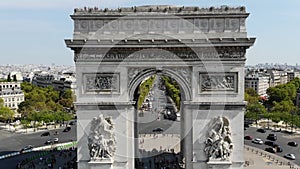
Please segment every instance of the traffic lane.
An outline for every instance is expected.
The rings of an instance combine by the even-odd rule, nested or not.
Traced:
[[[45,136],[41,137],[42,132],[43,133],[47,131],[45,130],[43,131],[37,131],[37,132],[21,134],[17,133],[11,133],[10,136],[3,139],[1,139],[0,150],[0,154],[6,153],[9,152],[19,151],[23,148],[28,145],[34,145],[35,147],[44,146],[46,141],[51,138],[59,138],[59,143],[62,142],[67,142],[71,140],[76,140],[76,127],[75,125],[71,127],[72,129],[68,132],[63,132],[63,128],[56,129],[52,130],[47,130],[50,132],[50,136]],[[54,135],[55,131],[58,131],[59,133],[58,135]]]
[[[158,132],[153,132],[153,129],[160,128],[164,129],[163,130],[162,134],[180,134],[180,123],[179,121],[161,120],[157,120],[149,123],[142,123],[138,125],[138,133],[141,134],[153,134]]]
[[[285,155],[283,154],[291,153],[295,154],[296,158],[297,159],[293,161],[297,164],[300,165],[300,151],[299,147],[294,147],[287,145],[288,142],[293,141],[300,143],[300,136],[291,135],[286,133],[280,132],[274,132],[270,130],[266,130],[266,133],[261,133],[256,131],[257,128],[251,127],[246,130],[245,131],[245,136],[247,135],[251,135],[254,139],[257,138],[259,138],[263,140],[264,142],[267,141],[267,137],[270,133],[278,135],[277,136],[277,140],[275,141],[274,142],[282,147],[283,151],[275,154],[283,157]],[[261,145],[253,143],[252,142],[251,140],[245,140],[245,144],[248,145],[265,150],[266,147],[271,147],[266,145],[265,144]]]

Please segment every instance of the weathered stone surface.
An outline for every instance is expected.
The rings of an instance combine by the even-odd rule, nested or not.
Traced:
[[[182,152],[185,159],[185,168],[191,169],[208,168],[243,169],[243,135],[244,97],[244,68],[246,57],[246,50],[255,43],[255,38],[249,38],[246,31],[245,22],[248,15],[244,7],[232,8],[225,6],[218,8],[181,7],[169,6],[142,6],[129,8],[108,9],[90,8],[76,9],[71,17],[74,21],[74,34],[73,39],[65,40],[67,46],[74,51],[74,59],[76,66],[77,83],[76,100],[78,123],[77,127],[78,147],[78,165],[80,169],[103,168],[112,168],[133,169],[137,148],[134,138],[137,134],[134,122],[137,117],[137,110],[135,106],[136,89],[145,78],[155,74],[165,75],[173,78],[179,84],[182,102],[181,111],[181,126]],[[88,137],[90,130],[90,121],[101,114],[105,117],[110,116],[115,125],[116,150],[110,161],[90,162],[90,154]],[[231,142],[234,146],[226,156],[210,155],[216,159],[208,162],[208,158],[204,151],[207,134],[211,130],[209,122],[217,116],[225,117],[230,124],[231,130]]]

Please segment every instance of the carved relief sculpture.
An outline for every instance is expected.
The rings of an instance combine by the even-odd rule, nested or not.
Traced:
[[[208,74],[204,73],[200,73],[200,92],[217,91],[235,91],[236,89],[235,80],[236,82],[236,75],[233,73],[224,73],[226,74],[212,73]]]
[[[213,119],[208,133],[208,137],[205,142],[205,147],[204,151],[208,158],[208,161],[228,161],[233,149],[233,145],[231,137],[231,133],[229,123],[229,121],[227,117],[222,117],[218,117]]]
[[[101,160],[106,159],[112,159],[113,156],[116,148],[115,146],[116,144],[114,131],[114,127],[112,121],[110,117],[106,118],[105,119],[102,114],[97,117],[96,117],[91,121],[91,125],[90,132],[88,138],[88,145],[91,161]]]
[[[119,90],[119,74],[109,73],[102,73],[104,74],[98,73],[100,74],[86,74],[85,77],[86,91],[114,91],[118,92]]]

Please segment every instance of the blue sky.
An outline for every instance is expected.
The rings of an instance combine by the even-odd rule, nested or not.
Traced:
[[[65,46],[64,39],[72,38],[73,27],[73,23],[69,15],[73,13],[73,8],[87,6],[92,7],[97,6],[100,8],[116,8],[125,6],[154,5],[163,4],[185,6],[194,6],[205,7],[227,5],[236,7],[239,6],[245,6],[250,15],[247,20],[247,26],[248,36],[257,38],[255,45],[247,52],[247,64],[251,65],[259,63],[285,63],[293,65],[300,62],[300,43],[297,41],[300,40],[300,0],[171,0],[150,0],[146,1],[136,0],[115,0],[111,1],[95,0],[10,0],[10,1],[0,1],[0,46],[1,51],[0,56],[1,57],[0,64],[49,64],[54,63],[58,65],[74,65],[72,51]]]

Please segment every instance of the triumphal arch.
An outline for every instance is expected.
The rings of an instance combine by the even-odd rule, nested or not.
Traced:
[[[172,78],[179,84],[181,93],[181,153],[184,161],[182,167],[189,169],[208,169],[213,168],[236,169],[243,168],[243,124],[245,103],[244,98],[244,67],[246,59],[246,50],[255,43],[255,38],[247,37],[246,20],[249,14],[244,7],[233,7],[224,6],[217,8],[182,7],[165,5],[167,6],[143,6],[112,9],[89,8],[75,9],[71,17],[74,21],[74,29],[73,38],[65,40],[66,45],[74,51],[74,57],[77,79],[76,103],[78,123],[77,128],[78,152],[78,167],[82,169],[96,168],[105,169],[136,169],[135,160],[138,156],[137,143],[136,139],[138,126],[136,122],[137,115],[136,100],[138,94],[137,89],[144,79],[153,75],[165,75]]]

